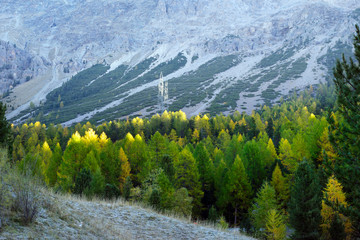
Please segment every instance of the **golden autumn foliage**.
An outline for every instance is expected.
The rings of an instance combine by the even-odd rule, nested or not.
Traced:
[[[329,140],[329,133],[328,129],[324,129],[323,133],[320,138],[318,142],[321,148],[322,154],[320,154],[318,159],[319,163],[322,163],[324,159],[325,154],[326,155],[329,161],[333,163],[335,160],[337,156],[334,149]]]
[[[287,139],[283,139],[283,137],[280,142],[279,151],[279,157],[283,165],[289,170],[293,172],[294,171],[295,171],[296,160],[293,158],[293,154],[291,145]]]
[[[272,177],[271,184],[275,190],[276,194],[276,198],[280,207],[283,208],[285,207],[288,200],[290,196],[289,186],[285,177],[283,177],[280,167],[277,164],[273,172]]]
[[[42,158],[41,165],[41,172],[44,177],[46,173],[50,163],[50,160],[52,156],[52,152],[47,142],[45,141],[42,147],[41,152],[41,160]],[[48,180],[45,178],[46,183],[48,184]]]
[[[342,190],[342,186],[333,175],[329,179],[326,187],[324,191],[324,198],[325,198],[332,203],[342,205],[345,207],[347,206],[346,197]],[[322,203],[322,207],[321,211],[322,221],[321,227],[322,229],[322,234],[325,239],[329,239],[330,235],[329,236],[329,231],[332,220],[337,211],[332,208],[332,207],[327,205],[323,199]],[[340,219],[344,222],[345,231],[347,235],[347,239],[350,239],[351,231],[352,233],[351,222],[343,214],[339,214]]]
[[[130,165],[127,157],[123,149],[121,148],[120,147],[119,156],[120,162],[120,166],[121,172],[119,178],[119,189],[122,191],[127,177],[130,176]]]
[[[93,180],[81,187],[91,190],[94,196],[109,198],[123,196],[128,199],[128,194],[138,188],[137,199],[146,199],[146,184],[151,180],[152,189],[157,189],[163,210],[171,210],[186,206],[186,210],[194,216],[206,220],[210,207],[216,210],[217,216],[225,214],[231,225],[243,224],[253,212],[250,207],[254,197],[249,188],[258,193],[268,176],[268,171],[274,167],[275,161],[280,160],[273,172],[271,180],[253,208],[259,210],[251,223],[269,239],[283,239],[283,230],[289,213],[286,204],[290,199],[289,188],[293,181],[293,174],[304,157],[316,161],[323,151],[328,152],[329,141],[327,136],[320,137],[323,131],[319,115],[314,115],[310,109],[311,101],[304,103],[294,98],[292,103],[285,102],[271,108],[264,106],[264,112],[254,112],[250,115],[238,112],[224,116],[198,115],[187,118],[184,112],[165,112],[161,115],[157,114],[148,119],[138,117],[105,122],[98,126],[89,123],[66,127],[49,123],[47,128],[39,122],[14,128],[14,147],[12,153],[15,162],[38,161],[41,175],[45,175],[45,181],[49,186],[58,188],[65,192],[75,193],[75,187],[80,186],[81,180],[86,177]],[[165,178],[150,177],[153,172],[161,169]],[[210,154],[199,154],[198,148]],[[320,220],[320,199],[318,213]],[[320,189],[317,195],[322,196]]]
[[[271,152],[271,156],[275,159],[279,158],[278,157],[278,155],[277,155],[275,147],[271,138],[269,138],[267,146],[267,149]]]
[[[192,141],[193,143],[197,143],[199,141],[200,135],[197,129],[196,128],[193,132],[192,137]]]

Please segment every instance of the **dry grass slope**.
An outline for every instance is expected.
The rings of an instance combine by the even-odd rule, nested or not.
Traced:
[[[96,200],[90,201],[72,196],[55,194],[43,189],[41,191],[39,214],[35,222],[27,226],[25,226],[15,223],[8,224],[0,234],[0,239],[126,239],[215,239],[248,240],[253,239],[233,232],[222,231],[213,227],[200,224],[195,224],[186,219],[182,219],[172,216],[161,215],[148,208],[142,206],[121,201],[116,201],[112,202]]]

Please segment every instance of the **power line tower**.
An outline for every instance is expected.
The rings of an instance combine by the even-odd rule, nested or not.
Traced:
[[[158,85],[158,102],[160,109],[161,113],[163,113],[165,109],[164,103],[167,99],[168,101],[168,82],[163,80],[163,75],[161,71],[160,76],[160,77]]]

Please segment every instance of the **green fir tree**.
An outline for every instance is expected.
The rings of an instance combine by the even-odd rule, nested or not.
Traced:
[[[330,174],[334,174],[341,184],[346,195],[347,201],[349,204],[347,208],[340,208],[340,212],[349,217],[352,221],[354,230],[353,237],[360,238],[360,184],[359,180],[360,172],[360,29],[356,24],[356,33],[354,37],[355,61],[351,57],[348,63],[343,54],[342,61],[337,61],[334,73],[337,97],[337,101],[339,108],[340,117],[337,123],[333,117],[328,118],[330,125],[330,140],[337,155],[334,164],[330,163],[327,164]]]
[[[295,230],[293,237],[293,239],[307,239],[311,240],[319,239],[320,236],[319,231],[319,226],[321,222],[321,206],[322,194],[317,173],[316,172],[312,165],[311,165],[306,161],[304,161],[299,164],[298,168],[295,173],[294,178],[294,185],[291,190],[291,197],[289,205],[290,223]]]

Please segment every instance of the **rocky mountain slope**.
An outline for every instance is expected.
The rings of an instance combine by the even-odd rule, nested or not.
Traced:
[[[0,41],[0,94],[4,95],[7,92],[12,89],[17,85],[31,80],[32,78],[42,74],[44,69],[51,64],[44,59],[38,56],[34,56],[24,50],[17,48],[16,44],[11,44],[8,42]]]
[[[223,231],[191,222],[177,219],[172,217],[158,214],[151,210],[119,201],[116,202],[88,201],[69,196],[64,196],[56,194],[50,194],[44,190],[39,199],[39,213],[36,221],[28,226],[23,226],[16,223],[9,223],[4,227],[0,233],[0,239],[119,239],[123,240],[138,239],[216,239],[243,240],[252,240],[252,238],[241,235],[236,231]]]
[[[169,82],[169,99],[166,103],[169,110],[183,110],[189,115],[207,112],[214,113],[240,111],[250,111],[262,104],[271,104],[294,89],[299,89],[325,81],[336,57],[340,57],[340,52],[350,52],[351,35],[355,25],[360,19],[360,2],[355,0],[251,0],[232,1],[209,0],[204,1],[192,0],[160,0],[144,1],[126,0],[87,1],[83,0],[21,1],[6,1],[0,11],[0,39],[15,44],[20,48],[51,63],[43,75],[15,88],[7,99],[8,105],[16,109],[7,115],[14,120],[46,115],[51,116],[44,120],[69,124],[90,119],[97,121],[123,117],[129,115],[149,115],[158,111],[156,86],[161,71],[164,75],[164,80]],[[67,87],[52,91],[81,70],[91,68],[67,82]],[[31,101],[38,107],[26,111]],[[102,70],[100,66],[90,67],[97,63],[105,64]],[[80,78],[83,85],[76,85]],[[72,93],[68,89],[77,90]]]

